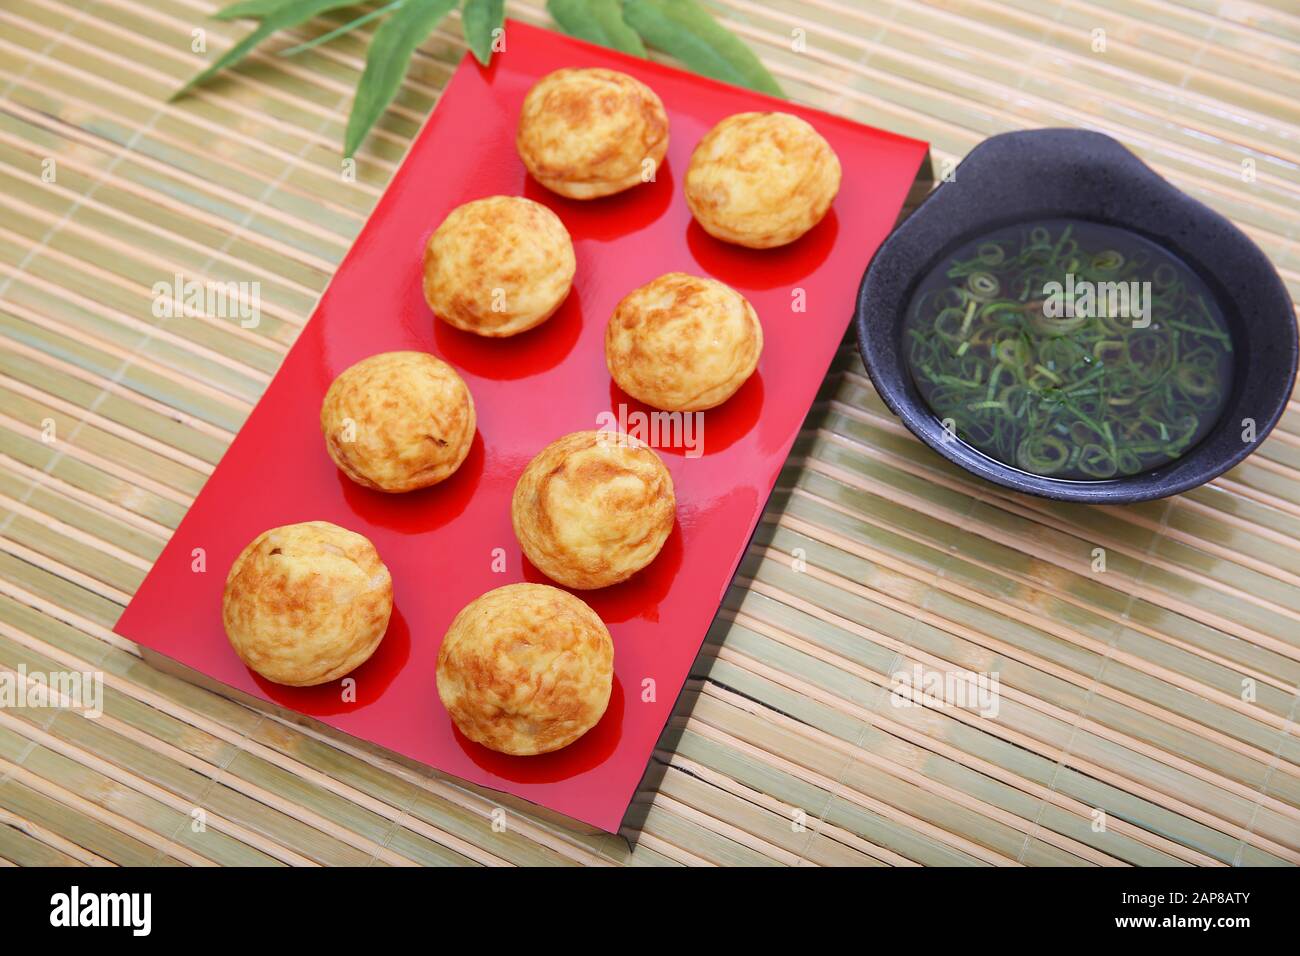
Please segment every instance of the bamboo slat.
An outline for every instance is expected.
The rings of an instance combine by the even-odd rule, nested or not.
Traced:
[[[454,15],[419,48],[397,98],[358,155],[355,182],[344,177],[338,147],[373,25],[290,59],[274,53],[345,22],[335,12],[275,39],[243,65],[174,105],[165,96],[248,29],[210,19],[216,0],[10,0],[0,17],[0,679],[71,670],[103,674],[103,716],[45,707],[0,708],[0,862],[28,865],[1203,865],[1300,864],[1300,405],[1246,464],[1181,498],[1124,508],[1089,508],[1029,499],[980,483],[918,444],[884,407],[846,339],[660,743],[621,837],[578,833],[449,777],[420,773],[157,671],[110,628],[279,364],[466,48]],[[992,133],[1029,126],[1078,125],[1114,134],[1178,186],[1230,216],[1262,246],[1300,299],[1300,16],[1290,5],[1259,0],[880,0],[708,0],[720,20],[751,44],[796,100],[930,141],[940,170]],[[264,319],[255,330],[200,317],[154,318],[150,286],[173,277],[260,282]],[[892,675],[910,669],[998,673],[999,712],[891,704]],[[545,25],[544,3],[510,2],[510,16]],[[190,51],[198,27],[209,51]]]

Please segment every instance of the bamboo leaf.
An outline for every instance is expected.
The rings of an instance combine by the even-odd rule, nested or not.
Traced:
[[[212,14],[213,18],[221,20],[244,19],[261,19],[299,4],[301,0],[244,0],[244,2],[235,3]]]
[[[402,5],[406,0],[392,0],[392,2],[372,10],[352,20],[333,30],[280,52],[280,56],[287,57],[294,56],[331,41],[385,14]]]
[[[547,9],[562,31],[569,35],[600,45],[643,58],[646,56],[646,49],[638,33],[629,26],[624,18],[621,0],[548,0]]]
[[[182,96],[194,87],[206,81],[220,71],[241,61],[258,44],[278,30],[296,26],[326,11],[355,4],[356,0],[293,0],[287,3],[282,0],[252,1],[224,9],[219,15],[227,14],[231,17],[242,16],[264,16],[260,14],[237,12],[245,8],[275,8],[265,15],[254,31],[243,38],[215,62],[190,80],[168,98],[173,101]]]
[[[397,93],[414,50],[456,5],[456,0],[405,0],[404,4],[382,22],[374,34],[367,52],[366,65],[355,96],[346,131],[344,150],[345,157],[351,157],[367,133]]]
[[[562,31],[574,36],[644,58],[647,43],[677,58],[694,71],[724,81],[781,96],[781,88],[746,45],[724,28],[695,0],[548,0],[547,7]],[[344,155],[351,156],[396,94],[414,50],[457,4],[457,0],[392,0],[324,34],[281,52],[287,57],[313,48],[387,14],[371,40],[364,71],[352,105],[345,136]],[[240,0],[213,14],[219,20],[257,19],[257,27],[170,97],[173,101],[224,69],[242,61],[258,44],[279,30],[295,27],[325,12],[358,4],[358,0]],[[504,24],[504,0],[465,0],[462,15],[466,39],[477,60],[485,65],[491,60],[494,32]]]
[[[502,27],[504,20],[504,0],[467,0],[462,11],[462,18],[464,33],[475,58],[484,66],[488,65],[492,55],[493,31]]]
[[[649,45],[676,57],[693,70],[709,77],[777,96],[785,96],[780,86],[748,47],[720,24],[695,0],[624,0],[623,11],[625,19]]]

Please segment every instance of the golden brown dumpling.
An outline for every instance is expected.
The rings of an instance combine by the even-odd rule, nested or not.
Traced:
[[[536,755],[566,747],[596,725],[607,708],[612,688],[614,647],[607,629],[595,612],[577,597],[548,585],[519,583],[489,591],[463,608],[451,623],[438,653],[436,680],[439,696],[456,726],[467,737],[495,751],[516,755]]]
[[[696,220],[705,231],[722,240],[753,248],[783,246],[801,237],[824,217],[838,192],[841,180],[840,161],[824,138],[806,121],[790,114],[775,112],[734,114],[718,123],[695,147],[684,182],[685,199]]]
[[[736,291],[716,280],[670,272],[633,291],[618,304],[606,330],[605,350],[608,370],[624,392],[653,407],[671,411],[699,411],[717,406],[734,394],[756,369],[763,345],[762,327],[751,304]]]
[[[517,483],[512,500],[512,524],[525,555],[540,571],[559,583],[577,589],[599,588],[622,582],[655,559],[671,531],[675,518],[675,500],[671,476],[658,455],[642,442],[615,432],[584,431],[567,435],[544,448],[525,469]]]
[[[661,100],[649,87],[627,74],[603,68],[560,69],[542,78],[529,90],[522,105],[516,140],[517,150],[530,174],[546,188],[572,199],[590,199],[617,193],[649,180],[664,158],[668,144],[668,119]]]
[[[429,239],[424,256],[423,290],[427,303],[438,318],[459,329],[490,337],[513,336],[541,324],[560,307],[570,290],[577,265],[570,236],[559,218],[547,207],[522,197],[494,196],[467,202],[452,211]]]
[[[442,482],[459,468],[469,452],[476,430],[476,409],[466,383],[451,366],[432,355],[412,350],[373,355],[348,368],[332,382],[321,407],[320,423],[330,457],[347,476],[362,486],[386,492],[405,492]]]
[[[321,520],[273,528],[256,537],[238,556],[229,570],[223,595],[222,616],[227,636],[238,657],[250,668],[272,682],[292,686],[312,686],[342,677],[368,660],[386,633],[393,605],[392,578],[371,542],[364,536]]]

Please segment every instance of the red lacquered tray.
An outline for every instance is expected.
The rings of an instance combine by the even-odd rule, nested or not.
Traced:
[[[116,626],[117,632],[241,693],[287,708],[400,755],[610,831],[617,829],[851,315],[860,273],[895,221],[927,145],[511,21],[506,51],[485,70],[467,56],[277,375]],[[537,451],[560,435],[605,424],[601,417],[647,410],[612,386],[603,357],[604,326],[616,303],[630,290],[669,270],[713,276],[747,295],[762,319],[766,345],[757,373],[727,404],[704,414],[703,454],[690,458],[681,447],[660,449],[675,482],[679,521],[657,561],[622,586],[579,593],[607,622],[616,647],[614,692],[603,722],[573,745],[554,754],[521,758],[493,754],[456,733],[435,691],[435,663],[442,636],[456,611],[478,595],[510,582],[547,580],[524,560],[510,526],[510,499],[517,476]],[[222,631],[220,604],[226,570],[244,545],[266,528],[317,518],[367,534],[392,572],[396,605],[389,632],[373,658],[354,673],[356,702],[344,702],[338,683],[305,689],[281,688],[254,675],[236,658]],[[474,393],[479,431],[467,461],[451,480],[420,492],[393,497],[359,488],[337,471],[326,454],[318,423],[320,402],[333,377],[366,355],[397,349],[426,349],[456,366]],[[421,256],[426,239],[452,207],[490,194],[522,194],[554,209],[573,236],[578,264],[574,290],[558,313],[538,329],[508,340],[484,340],[435,321],[421,294]],[[681,194],[681,178],[693,147],[710,127],[732,112],[781,109],[807,118],[828,140],[844,165],[843,186],[831,212],[812,232],[787,248],[757,252],[722,244],[694,225]],[[619,196],[583,203],[557,197],[527,178],[513,145],[521,98],[540,76],[564,66],[608,66],[639,77],[661,95],[671,120],[671,146],[655,182]],[[206,571],[192,570],[197,548],[205,550]],[[800,288],[807,311],[792,308]]]

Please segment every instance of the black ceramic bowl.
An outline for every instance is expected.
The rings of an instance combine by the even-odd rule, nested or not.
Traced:
[[[1291,302],[1283,283],[1261,250],[1227,219],[1173,187],[1112,138],[1099,133],[1069,129],[1046,129],[997,135],[980,144],[959,164],[951,181],[943,182],[878,250],[861,282],[855,318],[860,348],[868,372],[882,398],[912,432],[945,457],[973,473],[1002,486],[1055,499],[1101,503],[1126,503],[1168,496],[1196,487],[1236,465],[1256,448],[1280,417],[1290,394],[1297,370],[1297,330]],[[1004,226],[1047,219],[1081,219],[1126,228],[1168,249],[1199,274],[1216,298],[1233,334],[1234,373],[1232,391],[1220,418],[1203,440],[1180,458],[1161,467],[1132,476],[1101,481],[1072,481],[1032,475],[993,459],[949,435],[917,391],[904,357],[902,327],[914,288],[932,267],[961,243]],[[1254,442],[1243,439],[1253,419]]]

